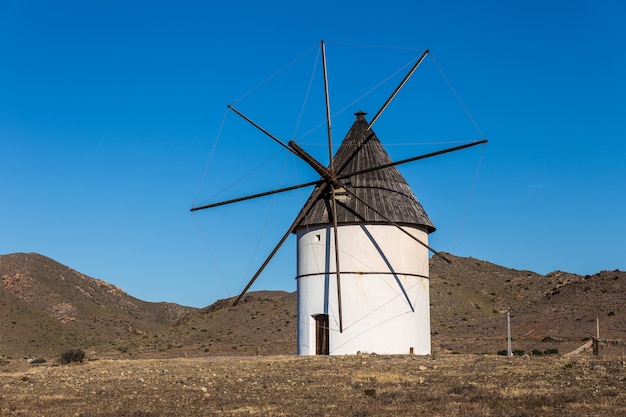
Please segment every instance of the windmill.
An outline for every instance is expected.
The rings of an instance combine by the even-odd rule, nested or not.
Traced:
[[[398,161],[392,161],[372,128],[375,123],[430,52],[425,51],[368,123],[365,112],[357,111],[355,120],[335,154],[333,150],[330,103],[327,77],[325,43],[321,41],[321,49],[328,144],[329,164],[325,165],[316,159],[294,141],[284,142],[231,105],[231,110],[281,146],[308,164],[320,176],[319,180],[211,204],[192,207],[192,212],[307,187],[315,186],[312,193],[288,229],[234,302],[238,303],[251,287],[283,244],[292,233],[297,235],[298,355],[327,354],[353,354],[360,351],[393,354],[415,353],[430,354],[429,252],[450,261],[428,245],[428,235],[436,229],[396,166],[486,143],[485,139]]]

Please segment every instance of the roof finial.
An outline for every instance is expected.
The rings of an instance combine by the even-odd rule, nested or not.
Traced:
[[[364,119],[364,118],[367,113],[361,110],[359,110],[353,115],[357,116],[357,120]]]

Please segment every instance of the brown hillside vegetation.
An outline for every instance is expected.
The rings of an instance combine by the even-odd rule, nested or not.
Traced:
[[[100,280],[91,278],[41,255],[19,253],[0,256],[0,352],[6,355],[23,356],[37,356],[58,353],[62,349],[80,346],[85,347],[94,346],[131,335],[159,331],[177,322],[190,308],[170,303],[150,303],[131,297],[119,288]]]
[[[257,355],[296,354],[296,294],[277,291],[261,291],[247,294],[237,306],[233,306],[233,299],[221,300],[208,307],[190,312],[175,326],[171,326],[163,332],[122,339],[113,344],[116,350],[146,357],[168,357],[184,355],[190,356],[221,355]]]
[[[452,257],[453,262],[448,264],[436,258],[431,259],[431,317],[433,337],[433,350],[464,352],[493,352],[506,348],[506,311],[511,310],[513,348],[530,352],[534,350],[557,349],[562,353],[568,352],[583,344],[585,340],[596,335],[596,320],[600,319],[601,339],[606,339],[604,345],[607,350],[616,353],[624,353],[623,339],[626,334],[626,310],[620,300],[626,299],[626,273],[622,271],[604,271],[591,276],[583,276],[557,271],[543,276],[530,271],[514,270],[476,259]]]
[[[0,255],[0,357],[50,357],[59,355],[64,349],[80,347],[90,354],[129,355],[145,357],[294,354],[296,349],[296,298],[294,293],[263,291],[250,293],[238,306],[232,306],[232,300],[221,300],[201,310],[165,303],[148,303],[132,297],[110,284],[86,276],[43,256],[35,254]],[[581,276],[557,271],[544,276],[528,271],[514,270],[476,259],[448,256],[453,262],[448,264],[435,257],[431,261],[431,324],[433,353],[493,353],[506,348],[506,311],[511,310],[513,348],[527,353],[555,349],[564,354],[583,344],[585,339],[595,335],[596,317],[600,320],[603,353],[624,354],[623,338],[626,333],[626,312],[620,300],[626,299],[626,273],[619,271],[604,271],[591,276]]]
[[[295,293],[264,291],[251,293],[236,307],[231,300],[221,300],[201,310],[169,304],[143,302],[102,281],[92,279],[39,254],[0,255],[0,416],[52,415],[62,417],[148,417],[234,415],[283,416],[403,416],[407,415],[460,416],[621,416],[626,414],[626,367],[623,342],[626,326],[624,307],[626,272],[606,271],[587,277],[557,271],[544,276],[528,271],[513,270],[476,259],[451,256],[452,265],[431,259],[431,311],[433,356],[363,354],[337,357],[295,357],[296,303]],[[562,353],[572,350],[595,332],[596,317],[600,319],[602,335],[601,355],[538,355],[547,349],[557,349]],[[506,310],[512,312],[513,348],[536,355],[507,357],[494,354],[506,347]],[[63,349],[78,347],[87,351],[84,362],[61,365],[58,358]]]

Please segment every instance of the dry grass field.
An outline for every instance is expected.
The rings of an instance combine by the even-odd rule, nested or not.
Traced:
[[[469,416],[546,417],[555,416],[626,416],[626,310],[623,301],[626,296],[626,271],[605,271],[585,277],[558,271],[542,276],[529,271],[517,271],[472,258],[452,257],[453,264],[431,260],[431,307],[432,357],[371,355],[300,357],[286,355],[296,351],[296,294],[270,291],[251,293],[235,307],[230,300],[220,300],[203,309],[143,302],[100,280],[95,280],[38,254],[0,255],[0,416],[95,417],[240,416]],[[506,348],[506,311],[511,311],[513,349],[524,353],[554,351],[559,354],[509,357],[494,354]],[[563,356],[596,334],[598,319],[601,327],[600,355]],[[56,359],[70,350],[87,351],[84,363],[59,364]],[[45,358],[48,362],[33,365],[26,358]]]
[[[400,356],[358,355],[338,357],[311,357],[277,356],[138,359],[93,358],[82,363],[59,365],[51,362],[38,365],[13,360],[0,366],[0,416],[109,417],[214,416],[397,416],[420,415],[453,417],[458,416],[626,416],[626,366],[622,357],[593,356],[561,357],[505,357],[493,355],[468,355]]]

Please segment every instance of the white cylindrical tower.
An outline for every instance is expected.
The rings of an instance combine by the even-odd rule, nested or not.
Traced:
[[[365,113],[359,112],[357,118],[334,158],[337,175],[344,178],[345,189],[337,189],[337,233],[339,265],[336,265],[335,240],[330,198],[330,193],[322,194],[297,228],[298,355],[327,354],[354,354],[358,352],[385,354],[430,354],[430,313],[428,267],[429,257],[425,245],[434,227],[402,176],[396,167],[368,170],[392,162],[365,119]],[[337,290],[337,269],[340,273],[340,291]]]

